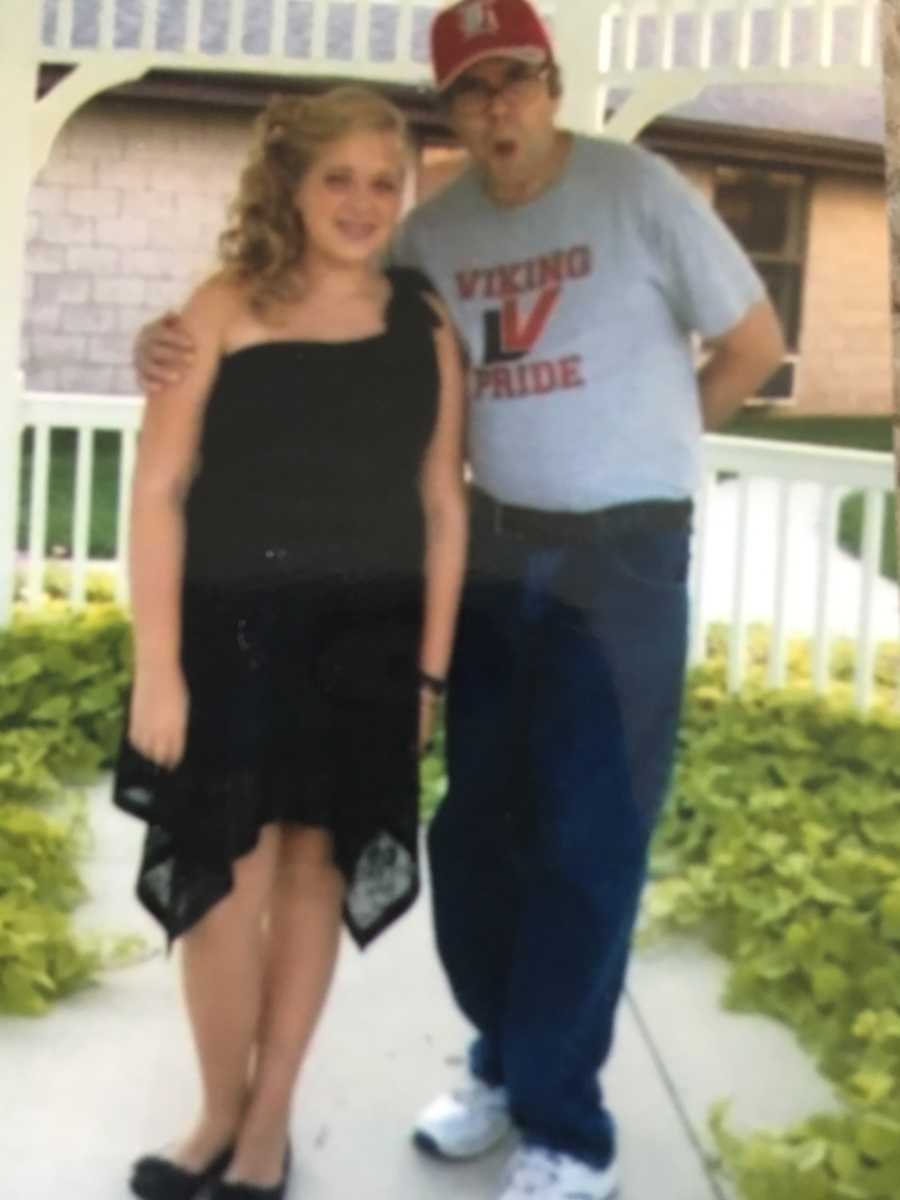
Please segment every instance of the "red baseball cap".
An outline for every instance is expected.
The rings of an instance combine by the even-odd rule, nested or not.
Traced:
[[[431,33],[432,60],[439,90],[444,90],[466,70],[481,60],[492,57],[512,58],[536,64],[554,60],[553,48],[547,31],[539,15],[526,0],[461,0],[438,14],[433,23]]]

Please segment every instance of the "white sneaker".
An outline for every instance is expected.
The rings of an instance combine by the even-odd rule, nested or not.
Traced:
[[[506,1090],[501,1086],[492,1087],[474,1078],[469,1086],[438,1097],[421,1114],[415,1126],[413,1137],[417,1146],[430,1154],[453,1160],[463,1160],[476,1157],[494,1147],[508,1134],[512,1127]]]
[[[524,1146],[517,1150],[510,1162],[504,1187],[498,1200],[593,1200],[612,1200],[618,1194],[619,1184],[618,1172],[614,1162],[604,1169],[598,1169],[568,1155],[551,1151],[542,1147]]]

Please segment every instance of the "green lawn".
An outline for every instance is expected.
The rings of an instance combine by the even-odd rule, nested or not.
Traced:
[[[860,492],[853,492],[842,501],[839,516],[838,542],[843,548],[856,557],[861,555],[863,521],[864,521],[864,495]],[[890,579],[898,580],[897,528],[896,523],[896,497],[889,497],[884,512],[880,567],[881,574]]]
[[[763,438],[887,452],[892,451],[892,423],[890,417],[774,417],[746,410],[722,432],[732,436]]]

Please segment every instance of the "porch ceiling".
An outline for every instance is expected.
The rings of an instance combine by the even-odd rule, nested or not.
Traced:
[[[632,138],[649,120],[667,110],[720,123],[745,124],[739,110],[761,102],[749,99],[746,84],[831,84],[867,88],[871,101],[856,136],[878,141],[878,0],[638,0],[537,0],[553,30],[567,78],[564,118],[573,127],[592,132],[605,125],[611,135]],[[41,0],[39,57],[47,64],[92,66],[133,63],[132,79],[150,69],[315,78],[354,77],[428,89],[428,29],[440,0]],[[763,124],[777,128],[802,128],[814,132],[835,131],[810,122],[823,106],[809,103],[799,122],[786,113],[799,108],[783,95],[770,94]],[[836,132],[850,137],[846,119]]]
[[[79,62],[99,54],[151,53],[155,64],[186,65],[188,59],[195,69],[274,71],[285,62],[317,72],[322,64],[358,64],[379,75],[386,66],[428,80],[428,27],[444,0],[41,0],[41,54],[45,62]],[[595,37],[588,49],[606,85],[624,86],[630,79],[653,71],[680,72],[702,70],[711,77],[748,78],[775,71],[791,79],[822,74],[878,80],[878,0],[685,0],[538,0],[539,7],[558,37],[572,27],[576,11],[579,30],[592,25]]]

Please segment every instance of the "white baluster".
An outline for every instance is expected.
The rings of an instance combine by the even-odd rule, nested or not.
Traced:
[[[74,36],[74,0],[60,0],[57,18],[57,30],[56,45],[60,48],[70,49],[73,45]]]
[[[116,599],[125,605],[129,599],[129,556],[131,495],[136,456],[137,434],[132,430],[123,430],[120,439],[120,451],[118,473],[118,490],[116,532],[116,561],[117,565],[116,586]]]
[[[101,0],[99,19],[99,27],[98,50],[114,50],[115,24],[115,0]]]
[[[86,590],[86,573],[89,548],[89,537],[91,506],[91,493],[93,470],[93,428],[80,427],[77,432],[77,442],[72,547],[72,570],[70,600],[75,605],[81,605],[85,602]]]
[[[734,43],[734,61],[739,70],[744,71],[750,68],[752,60],[753,38],[753,29],[755,9],[752,0],[743,0],[734,16],[736,28]]]
[[[159,0],[142,0],[142,17],[141,48],[146,51],[150,51],[156,48],[158,22],[158,14]]]
[[[785,684],[787,672],[787,597],[791,486],[789,480],[781,480],[778,485],[777,534],[774,598],[774,610],[768,669],[768,680],[771,687],[782,688]]]
[[[368,59],[370,38],[370,0],[357,0],[354,9],[353,58],[355,62],[365,63]]]
[[[197,54],[201,52],[202,7],[204,0],[188,0],[186,19],[185,46],[185,52],[191,54]]]
[[[48,496],[50,465],[50,428],[43,424],[36,424],[33,428],[33,437],[28,530],[28,556],[27,589],[29,604],[36,606],[42,600],[47,530]]]
[[[689,664],[695,666],[706,660],[706,633],[704,607],[708,538],[708,521],[715,485],[715,473],[707,470],[696,498],[692,547],[691,579],[689,589],[691,599],[689,637]]]
[[[329,5],[328,0],[313,0],[311,35],[311,47],[310,52],[313,60],[320,60],[326,58],[327,40],[327,22]]]
[[[397,44],[396,45],[397,61],[408,63],[412,61],[412,50],[414,5],[413,0],[398,0]]]
[[[600,18],[599,29],[598,58],[598,69],[601,75],[607,75],[612,69],[618,23],[621,19],[621,9],[617,7],[610,7],[603,12]]]
[[[775,58],[775,65],[783,69],[787,68],[791,65],[793,58],[793,7],[792,0],[779,0],[775,7],[776,21]]]
[[[711,65],[712,57],[714,20],[717,10],[714,0],[705,0],[697,6],[695,18],[695,67],[699,69],[706,69]]]
[[[878,0],[858,0],[857,26],[854,52],[854,61],[864,68],[871,68],[875,61],[876,51],[879,47]]]
[[[831,568],[836,538],[837,514],[837,492],[833,486],[823,485],[821,491],[818,558],[816,578],[816,610],[813,661],[813,682],[816,693],[822,694],[827,690],[830,680],[830,651],[831,643],[828,626],[828,612],[831,578]]]
[[[657,30],[657,63],[662,70],[671,70],[674,64],[675,48],[675,17],[676,13],[675,4],[669,0],[665,0],[660,5]]]
[[[885,504],[885,494],[882,490],[868,489],[864,492],[865,498],[862,545],[862,579],[857,646],[855,701],[858,708],[864,710],[870,707],[874,690],[874,680],[876,645],[873,615],[875,588],[880,566]]]
[[[834,10],[831,0],[816,0],[814,7],[814,65],[821,67],[828,67],[833,64],[834,46]]]
[[[287,30],[288,0],[273,0],[272,22],[270,46],[270,54],[275,58],[283,58],[287,56]]]
[[[228,11],[227,42],[227,53],[232,56],[240,56],[242,52],[245,7],[244,0],[230,0]]]
[[[735,540],[735,564],[734,587],[731,621],[729,633],[727,682],[730,693],[741,690],[746,670],[745,654],[746,638],[746,581],[747,559],[746,550],[749,519],[749,478],[741,475],[738,486],[737,525]]]
[[[626,72],[633,72],[636,68],[638,55],[641,12],[637,6],[629,5],[625,11],[624,24],[623,53],[623,67]]]

